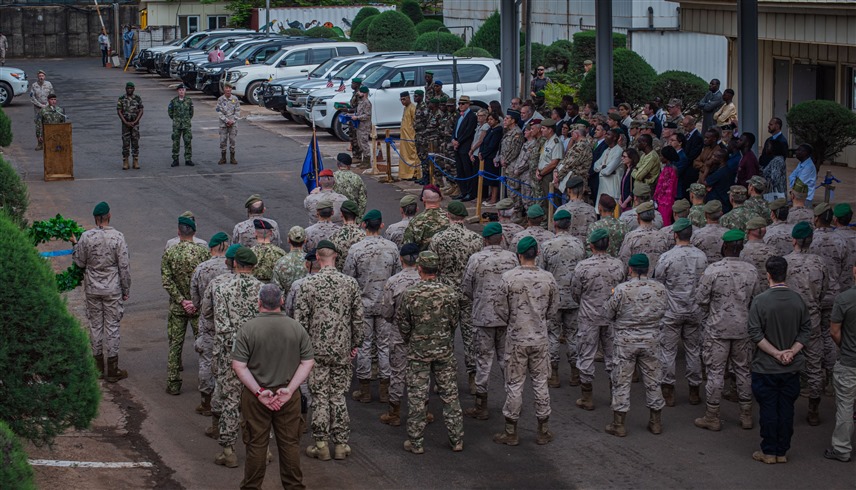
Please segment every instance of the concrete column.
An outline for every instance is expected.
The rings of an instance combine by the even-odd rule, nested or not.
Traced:
[[[758,27],[758,13],[757,0],[737,0],[737,9],[738,37],[737,44],[738,72],[737,76],[738,82],[737,94],[739,98],[738,104],[738,123],[741,131],[753,132],[759,140],[762,132],[759,125],[759,82]]]
[[[501,103],[504,108],[510,107],[511,99],[519,95],[520,79],[519,73],[520,59],[519,34],[520,24],[520,18],[517,4],[515,0],[501,0],[500,4],[501,28]]]
[[[612,40],[612,0],[601,0],[595,2],[596,50],[596,76],[597,104],[601,113],[605,113],[613,103],[613,63]]]

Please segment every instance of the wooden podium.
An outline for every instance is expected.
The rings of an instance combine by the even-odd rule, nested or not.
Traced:
[[[73,180],[73,165],[72,124],[68,122],[64,123],[50,124],[45,124],[43,128],[44,148],[44,181],[69,180]]]

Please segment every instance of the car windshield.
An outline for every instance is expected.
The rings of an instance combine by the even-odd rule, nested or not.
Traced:
[[[369,66],[363,71],[357,73],[357,76],[365,80],[367,77],[382,67],[383,66],[378,64],[378,65]]]
[[[370,88],[376,88],[380,86],[383,79],[393,71],[393,68],[384,66],[379,69],[373,72],[363,80],[363,85],[364,85]]]
[[[341,67],[342,66],[346,66],[349,64],[346,60],[343,64],[341,59],[331,58],[317,67],[309,73],[309,78],[320,78],[324,77],[330,69],[338,64],[342,63]]]
[[[238,59],[243,60],[245,59],[258,48],[258,43],[249,43],[242,47],[237,48],[229,57],[232,59]]]
[[[353,76],[367,64],[368,60],[360,60],[352,63],[337,72],[334,76],[335,78],[344,80],[352,78]]]
[[[201,44],[203,41],[209,37],[206,33],[205,35],[201,35],[199,36],[187,43],[187,47],[195,47]]]
[[[281,52],[275,54],[275,55],[270,56],[264,63],[266,65],[270,66],[275,64],[285,55],[283,50],[279,51]]]

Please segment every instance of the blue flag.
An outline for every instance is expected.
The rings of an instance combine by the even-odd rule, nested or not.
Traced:
[[[312,139],[307,149],[307,153],[301,171],[301,177],[309,194],[317,186],[316,177],[316,169],[313,165],[313,150],[314,152],[317,164],[317,171],[319,172],[324,169],[317,139],[317,135],[313,132]]]

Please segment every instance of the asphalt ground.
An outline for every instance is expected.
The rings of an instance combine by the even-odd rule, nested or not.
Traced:
[[[173,81],[101,67],[95,59],[9,60],[8,65],[23,68],[33,80],[37,69],[45,69],[74,125],[75,181],[43,182],[41,153],[36,152],[31,107],[24,96],[4,110],[13,119],[14,142],[4,155],[20,172],[30,188],[30,220],[45,219],[59,213],[90,228],[92,207],[103,199],[111,204],[114,226],[125,234],[131,254],[133,282],[123,321],[120,363],[131,375],[117,385],[104,385],[101,423],[113,427],[108,438],[96,431],[69,434],[52,449],[33,449],[42,458],[84,461],[148,461],[154,466],[147,469],[36,468],[39,486],[114,488],[118,482],[125,488],[237,488],[244,471],[213,465],[219,446],[202,434],[211,419],[197,415],[196,356],[188,333],[184,353],[184,386],[181,396],[165,395],[167,346],[166,329],[167,295],[161,287],[159,264],[165,241],[176,234],[176,217],[188,208],[197,215],[198,236],[206,239],[219,230],[230,232],[235,223],[245,219],[244,199],[255,192],[264,196],[270,218],[277,220],[282,230],[309,222],[301,203],[307,193],[299,176],[311,131],[257,107],[247,119],[239,123],[237,166],[220,166],[214,99],[190,91],[196,105],[193,146],[195,167],[170,168],[171,128],[166,112]],[[505,398],[498,367],[491,378],[488,421],[465,420],[464,452],[452,454],[447,445],[439,398],[432,394],[430,408],[439,419],[426,430],[425,455],[415,456],[402,450],[406,426],[392,428],[377,421],[387,407],[377,402],[377,384],[371,405],[348,401],[352,421],[351,456],[345,461],[322,462],[301,457],[306,485],[319,488],[802,488],[856,488],[855,466],[825,460],[821,455],[829,443],[834,417],[833,398],[823,397],[820,427],[809,427],[805,421],[807,399],[797,401],[793,445],[787,464],[764,465],[750,459],[759,442],[758,429],[740,430],[737,404],[722,402],[723,431],[715,433],[695,428],[691,420],[704,414],[704,405],[690,406],[680,366],[676,407],[663,410],[664,434],[655,437],[645,429],[648,416],[642,384],[634,384],[626,439],[606,435],[603,427],[613,419],[603,364],[597,364],[593,412],[582,411],[573,404],[580,391],[567,385],[568,364],[561,363],[562,388],[551,389],[551,428],[556,440],[545,446],[537,446],[530,383],[526,385],[524,410],[520,422],[520,446],[496,446],[490,437],[503,429],[502,404]],[[114,108],[127,80],[134,81],[147,110],[141,124],[141,170],[122,171],[120,125]],[[385,184],[366,176],[370,208],[379,208],[388,222],[398,221],[398,199],[413,185]],[[460,337],[457,346],[462,407],[472,406],[472,397],[467,394]],[[348,146],[325,133],[318,133],[324,155],[334,155]],[[269,467],[264,488],[279,488],[277,462]],[[80,314],[80,292],[68,294],[70,308]],[[304,448],[312,442],[305,436],[301,443]],[[243,445],[237,448],[243,464]]]

